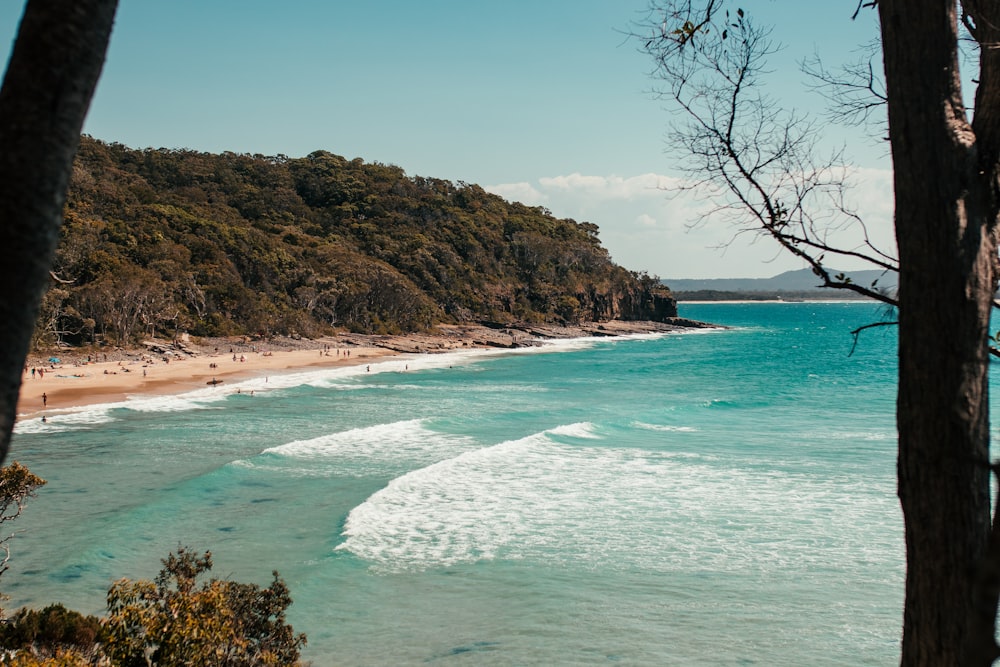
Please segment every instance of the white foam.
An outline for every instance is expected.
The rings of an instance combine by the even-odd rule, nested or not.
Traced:
[[[540,343],[539,347],[517,348],[520,353],[523,349],[524,353],[541,352],[564,352],[590,349],[600,342],[607,341],[607,338],[599,337],[580,337],[578,338],[556,339],[543,339],[536,341]]]
[[[459,366],[470,367],[480,360],[502,355],[565,352],[591,348],[595,343],[628,338],[624,336],[615,338],[602,337],[544,340],[536,347],[513,348],[467,349],[441,353],[407,354],[379,357],[379,361],[361,364],[281,373],[251,378],[173,395],[133,395],[122,401],[58,410],[47,411],[47,415],[82,414],[78,420],[58,419],[63,429],[113,421],[111,410],[122,409],[140,412],[177,412],[208,408],[227,399],[232,394],[253,392],[258,393],[304,386],[311,386],[346,391],[368,388],[348,381],[385,373],[402,373]],[[55,416],[47,416],[47,424],[34,419],[20,420],[15,427],[16,432],[29,433],[46,428],[52,429]],[[394,384],[393,389],[407,388]]]
[[[186,394],[158,396],[130,396],[126,401],[114,406],[137,412],[155,412],[159,413],[172,412],[182,412],[209,408],[212,404],[224,401],[227,397],[227,392],[218,387],[210,390],[197,390]]]
[[[126,410],[136,412],[178,412],[210,408],[214,404],[225,400],[231,392],[220,387],[213,387],[174,395],[130,395],[125,400],[77,407],[46,410],[46,421],[40,428],[51,428],[55,425],[61,425],[64,431],[71,427],[81,427],[112,422],[118,419],[111,413],[116,410]],[[40,422],[40,418],[18,420],[14,430],[25,433],[33,432],[34,424]]]
[[[15,423],[14,432],[20,434],[66,431],[109,423],[115,420],[110,414],[111,406],[106,405],[92,406],[84,410],[77,411],[55,410],[47,411],[44,423],[41,417],[20,420]]]
[[[887,431],[868,431],[850,432],[840,431],[821,433],[817,437],[836,440],[848,440],[853,441],[857,440],[868,441],[876,441],[895,440],[899,437],[895,430]]]
[[[848,477],[837,479],[733,468],[727,464],[638,450],[567,446],[552,440],[553,430],[462,454],[398,477],[351,512],[344,526],[342,548],[384,570],[417,570],[482,560],[531,558],[551,563],[576,562],[594,566],[692,572],[713,571],[775,571],[785,567],[823,567],[831,560],[851,560],[862,547],[893,563],[900,546],[898,509],[889,475],[880,489]]]
[[[318,458],[339,456],[357,449],[359,453],[366,453],[371,445],[379,446],[387,443],[416,442],[425,440],[432,433],[423,427],[423,420],[415,419],[338,432],[306,440],[298,440],[267,449],[263,452],[289,457],[304,458]]]
[[[547,433],[584,439],[597,439],[601,437],[596,432],[594,424],[587,422],[572,424],[560,426],[550,430]]]
[[[639,429],[652,431],[669,432],[697,432],[698,429],[688,426],[664,425],[652,424],[641,422],[633,422],[632,426]]]
[[[747,332],[753,330],[748,327],[724,326],[707,326],[705,327],[688,327],[680,328],[663,334],[667,336],[682,336],[712,334],[726,332],[742,331]]]
[[[427,427],[425,420],[415,419],[376,425],[369,427],[352,429],[305,440],[292,441],[266,450],[255,460],[236,462],[242,467],[268,467],[272,465],[267,459],[274,456],[283,459],[278,465],[296,467],[300,473],[315,476],[365,474],[378,471],[384,474],[396,474],[400,471],[446,459],[478,446],[471,438],[437,432]]]

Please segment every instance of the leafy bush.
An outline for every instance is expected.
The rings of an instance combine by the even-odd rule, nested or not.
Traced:
[[[196,665],[211,666],[285,666],[298,664],[300,650],[307,640],[304,634],[296,635],[285,621],[285,611],[292,601],[287,587],[275,571],[269,587],[213,579],[196,588],[197,577],[212,568],[210,551],[200,557],[184,547],[162,561],[164,567],[154,581],[123,579],[113,584],[108,595],[108,616],[105,622],[105,651],[114,664],[124,667],[144,667],[149,663],[164,667]]]
[[[98,651],[97,643],[102,629],[100,619],[67,609],[62,604],[53,604],[41,610],[20,609],[7,623],[0,626],[0,646],[16,652],[16,660],[3,663],[11,665],[66,665],[89,664]]]
[[[6,667],[89,667],[95,664],[102,664],[99,660],[91,659],[74,650],[65,650],[51,656],[45,656],[37,655],[29,651],[21,651],[12,656],[4,658],[2,664]]]

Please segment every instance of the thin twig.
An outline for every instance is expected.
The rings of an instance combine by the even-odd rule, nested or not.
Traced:
[[[858,344],[860,333],[865,330],[878,327],[892,326],[896,326],[900,323],[897,321],[885,321],[883,322],[871,323],[857,328],[850,332],[853,338],[853,343],[848,356],[852,356]]]

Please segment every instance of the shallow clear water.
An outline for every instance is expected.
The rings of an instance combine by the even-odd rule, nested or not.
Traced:
[[[894,482],[895,339],[893,330],[868,332],[852,356],[850,329],[881,317],[873,304],[688,304],[681,315],[728,325],[730,329],[631,339],[570,341],[528,351],[398,357],[370,366],[268,378],[187,395],[106,406],[19,424],[14,456],[50,482],[19,521],[11,568],[2,580],[9,607],[55,602],[99,614],[108,585],[117,577],[154,577],[162,557],[180,544],[214,551],[216,576],[266,583],[276,567],[293,590],[289,620],[310,638],[304,655],[316,665],[460,664],[883,665],[898,661],[903,571],[902,529]]]

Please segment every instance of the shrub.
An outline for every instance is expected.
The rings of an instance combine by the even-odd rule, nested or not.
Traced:
[[[296,635],[285,621],[285,611],[292,601],[287,587],[275,571],[269,587],[213,579],[196,588],[196,580],[200,574],[210,571],[212,564],[210,551],[199,557],[189,549],[181,548],[162,561],[164,567],[154,581],[124,579],[114,583],[109,591],[105,649],[114,664],[124,667],[144,667],[149,663],[164,667],[195,665],[213,666],[236,665],[243,667],[298,665],[300,650],[306,640],[305,635]]]

